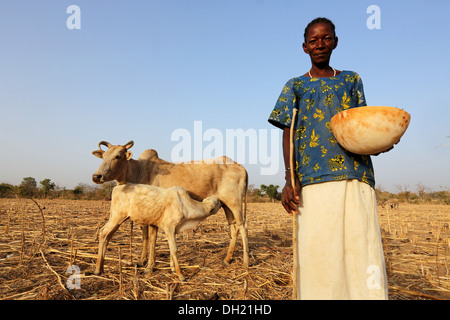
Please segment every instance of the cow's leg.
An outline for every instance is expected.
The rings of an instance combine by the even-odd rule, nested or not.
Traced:
[[[171,266],[172,264],[175,269],[175,271],[181,281],[185,281],[185,278],[181,271],[177,258],[177,248],[175,234],[175,228],[168,228],[168,230],[165,230],[166,235],[168,240],[170,252],[171,262]]]
[[[154,226],[149,226],[148,231],[148,239],[149,243],[148,256],[149,254],[147,266],[145,270],[145,273],[150,272],[152,272],[154,267],[156,263],[155,254],[155,250],[157,237],[158,227]]]
[[[230,230],[230,236],[231,238],[226,257],[225,257],[224,261],[226,264],[230,264],[232,258],[236,243],[237,235],[237,230],[235,222],[235,220],[231,211],[228,207],[224,206],[223,207],[229,226]]]
[[[105,225],[100,231],[99,240],[99,248],[97,262],[95,272],[93,273],[97,275],[103,273],[103,268],[106,250],[108,244],[113,235],[119,227],[128,217],[115,217],[113,216]]]
[[[236,244],[238,232],[240,232],[242,241],[243,253],[243,261],[244,265],[248,267],[249,263],[248,250],[248,235],[242,218],[240,206],[235,206],[225,207],[224,205],[224,209],[230,228],[231,239],[226,258],[224,259],[225,263],[229,264],[232,258],[233,254]]]
[[[248,239],[248,233],[246,228],[244,224],[242,224],[239,226],[239,230],[241,234],[241,237],[243,249],[243,263],[245,267],[248,267],[249,265],[249,258]]]
[[[227,254],[224,260],[225,263],[230,264],[235,248],[237,239],[238,229],[235,223],[233,223],[229,225],[230,229],[230,234],[231,238]]]
[[[138,261],[138,266],[143,266],[147,263],[148,259],[147,254],[148,254],[149,238],[149,229],[147,225],[142,225],[141,227],[143,238],[143,245],[141,255],[139,260]]]

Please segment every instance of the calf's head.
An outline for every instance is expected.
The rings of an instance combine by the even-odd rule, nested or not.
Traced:
[[[217,213],[217,212],[221,207],[221,202],[217,197],[211,196],[206,198],[201,202],[206,206],[207,212],[211,215]]]
[[[102,163],[98,170],[92,175],[92,179],[94,183],[101,184],[105,182],[115,180],[121,183],[125,183],[128,165],[128,160],[132,158],[132,153],[128,150],[134,145],[134,141],[130,141],[124,145],[112,145],[108,142],[102,140],[99,144],[99,150],[93,151],[92,154],[101,159],[103,159]],[[109,148],[105,151],[101,149],[102,144],[103,145]]]

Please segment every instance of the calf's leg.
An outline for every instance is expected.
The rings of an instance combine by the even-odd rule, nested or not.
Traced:
[[[148,252],[149,238],[149,229],[147,225],[142,225],[141,227],[143,239],[143,244],[142,248],[141,255],[138,261],[138,266],[143,266],[147,263],[148,259],[147,256]]]
[[[146,273],[148,272],[152,272],[154,267],[156,263],[155,254],[155,250],[157,237],[158,227],[154,226],[149,226],[148,231],[148,239],[149,243],[148,254],[148,262],[146,268],[144,272]]]
[[[178,276],[180,280],[181,281],[185,281],[185,278],[181,271],[177,258],[177,248],[175,234],[175,228],[168,228],[168,230],[165,230],[166,235],[168,240],[170,252],[171,262],[175,268],[175,272]]]
[[[97,261],[96,268],[94,274],[98,275],[104,272],[103,268],[106,250],[108,244],[113,235],[119,227],[128,217],[112,217],[105,225],[100,231],[99,240],[99,248]]]

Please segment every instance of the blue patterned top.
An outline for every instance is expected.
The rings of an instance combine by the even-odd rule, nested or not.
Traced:
[[[294,107],[298,108],[298,112],[295,129],[296,171],[300,182],[302,186],[315,183],[338,180],[357,179],[374,187],[375,183],[373,167],[370,156],[356,155],[342,148],[338,143],[332,132],[330,122],[331,118],[339,112],[348,109],[367,105],[365,99],[361,77],[354,71],[342,71],[338,76],[323,78],[312,78],[301,76],[291,79],[286,83],[268,120],[272,124],[280,128],[290,127]]]

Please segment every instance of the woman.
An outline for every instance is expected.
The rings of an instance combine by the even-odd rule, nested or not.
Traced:
[[[365,100],[362,82],[358,74],[352,71],[339,71],[330,66],[331,55],[338,43],[334,24],[326,18],[317,18],[309,23],[305,30],[303,48],[304,52],[310,56],[311,69],[303,75],[289,80],[283,88],[282,92],[269,118],[269,122],[283,130],[283,149],[286,172],[286,183],[282,192],[282,204],[288,213],[297,212],[298,226],[298,256],[299,270],[297,287],[299,299],[387,299],[387,284],[383,252],[376,208],[374,173],[370,157],[353,154],[340,147],[331,130],[330,123],[331,117],[343,110],[367,105]],[[290,127],[294,108],[298,108],[294,137],[295,149],[295,168],[289,168]],[[290,171],[294,170],[296,181],[295,186],[291,186]]]

